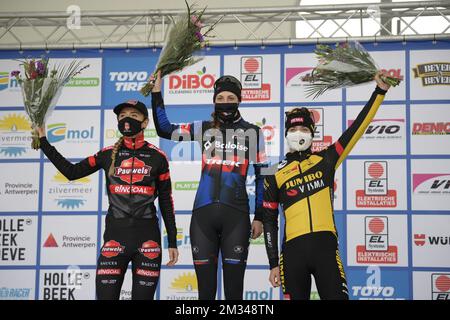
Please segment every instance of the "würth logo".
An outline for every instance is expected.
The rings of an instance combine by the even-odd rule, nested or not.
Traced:
[[[425,238],[426,238],[425,234],[414,234],[414,242],[416,246],[424,246],[425,244]]]

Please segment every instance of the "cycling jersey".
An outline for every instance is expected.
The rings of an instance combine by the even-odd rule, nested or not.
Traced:
[[[142,132],[135,138],[125,137],[116,155],[114,173],[112,177],[108,175],[113,147],[106,147],[96,154],[85,159],[78,163],[73,164],[64,158],[48,141],[45,137],[40,138],[41,148],[48,158],[67,179],[74,180],[87,176],[101,169],[105,169],[106,177],[106,184],[109,201],[108,215],[112,215],[115,218],[134,218],[157,219],[154,201],[159,196],[159,204],[162,216],[168,233],[169,247],[176,248],[176,229],[168,161],[164,153],[155,146],[145,141]]]
[[[275,174],[266,176],[264,181],[263,220],[267,251],[271,268],[276,267],[278,263],[278,205],[281,204],[285,217],[285,230],[284,241],[288,242],[293,239],[309,233],[324,231],[333,232],[336,236],[336,230],[334,222],[333,209],[334,176],[337,169],[359,139],[364,133],[384,99],[386,91],[377,86],[370,99],[359,114],[356,119],[334,144],[321,152],[312,153],[310,149],[304,152],[296,152],[288,153],[285,159],[279,162]]]
[[[215,129],[213,121],[200,121],[184,124],[171,124],[167,117],[161,92],[152,93],[152,102],[153,118],[157,133],[160,137],[177,141],[196,141],[200,144],[202,152],[202,172],[194,203],[194,210],[213,203],[223,203],[247,214],[249,210],[248,197],[246,189],[246,180],[249,164],[254,164],[255,174],[256,199],[255,204],[255,220],[262,220],[263,177],[260,171],[266,160],[264,145],[264,138],[260,128],[244,120],[240,117],[232,123],[228,124],[223,123]],[[227,130],[236,131],[232,134],[227,134]]]

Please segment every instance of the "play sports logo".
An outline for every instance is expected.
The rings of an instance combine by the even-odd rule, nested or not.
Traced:
[[[397,207],[397,191],[395,190],[388,189],[388,165],[387,161],[364,161],[364,190],[356,190],[356,207]]]
[[[389,245],[389,240],[388,217],[384,216],[365,216],[365,245],[357,245],[356,250],[357,263],[361,263],[368,264],[366,263],[385,264],[396,264],[398,261],[398,247],[394,245]]]
[[[266,101],[271,99],[271,87],[270,83],[263,83],[263,56],[241,56],[241,73],[242,93],[241,93],[243,101]]]

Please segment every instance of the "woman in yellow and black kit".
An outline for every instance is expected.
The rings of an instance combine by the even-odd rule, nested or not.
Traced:
[[[263,219],[265,242],[271,270],[269,280],[274,287],[278,287],[281,283],[285,299],[309,299],[311,288],[311,275],[314,276],[320,299],[348,299],[348,292],[345,274],[338,250],[338,241],[333,212],[333,189],[335,172],[339,166],[365,131],[380,106],[389,87],[380,78],[379,72],[375,77],[377,85],[369,100],[356,119],[334,144],[326,149],[316,153],[311,153],[311,148],[315,127],[311,114],[306,108],[296,108],[286,114],[285,134],[290,151],[274,170],[272,175],[267,175],[264,181]],[[282,206],[285,217],[285,231],[281,257],[278,254],[278,204]]]

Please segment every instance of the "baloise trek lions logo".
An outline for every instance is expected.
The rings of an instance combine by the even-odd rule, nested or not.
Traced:
[[[115,172],[114,176],[119,178],[123,181],[129,183],[134,183],[139,182],[143,180],[145,176],[150,176],[151,166],[146,165],[144,161],[132,157],[122,161],[120,166],[115,168]]]

